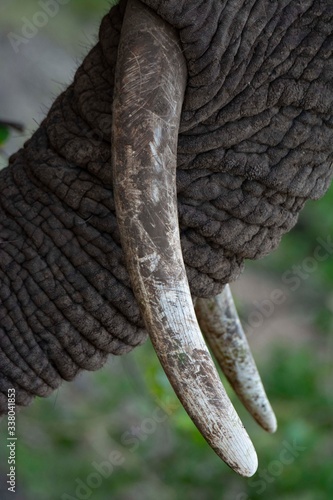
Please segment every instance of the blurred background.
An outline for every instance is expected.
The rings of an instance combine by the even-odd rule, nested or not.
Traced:
[[[64,385],[48,399],[39,399],[17,416],[17,500],[80,499],[155,500],[198,499],[235,500],[279,499],[324,500],[333,498],[333,259],[330,243],[333,239],[333,188],[321,201],[308,203],[292,233],[285,236],[278,250],[261,261],[247,264],[245,272],[232,288],[251,346],[279,424],[277,433],[269,436],[257,426],[225,385],[258,451],[259,467],[257,474],[251,479],[240,478],[215,456],[180,406],[169,385],[149,342],[122,358],[111,357],[101,372],[81,374],[74,383]],[[34,1],[0,0],[0,120],[15,121],[25,126],[24,134],[0,127],[0,168],[6,165],[7,159],[37,127],[53,100],[71,80],[80,61],[95,42],[100,19],[109,9],[110,1],[100,0]],[[0,499],[13,498],[7,489],[6,419],[0,423]],[[46,23],[42,4],[56,4]],[[29,23],[33,20],[41,25],[36,32]],[[321,262],[316,257],[316,247],[320,247]],[[279,295],[278,305],[271,299]]]

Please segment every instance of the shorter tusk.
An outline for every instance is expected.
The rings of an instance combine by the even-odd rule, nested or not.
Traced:
[[[196,312],[199,324],[223,372],[240,399],[249,412],[264,429],[269,432],[275,432],[277,428],[276,418],[267,397],[245,334],[238,316],[229,285],[227,285],[221,294],[211,299],[197,298],[196,303]]]
[[[191,418],[209,444],[226,463],[241,475],[252,476],[257,469],[257,456],[252,444],[223,387],[203,338],[196,318],[181,251],[177,207],[176,178],[178,130],[186,82],[186,68],[177,33],[174,29],[141,3],[136,0],[128,0],[118,53],[113,110],[113,167],[116,210],[122,245],[134,293],[138,301],[146,327],[161,363],[178,397]]]

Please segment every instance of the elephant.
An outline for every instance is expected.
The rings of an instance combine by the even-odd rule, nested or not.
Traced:
[[[202,334],[242,401],[261,425],[273,433],[277,422],[266,396],[235,309],[228,284],[238,278],[246,260],[262,258],[278,246],[282,236],[293,227],[307,199],[319,199],[331,184],[333,155],[333,6],[330,0],[210,0],[206,1],[122,0],[101,20],[98,43],[92,48],[76,72],[73,82],[54,102],[48,114],[24,147],[10,157],[8,167],[0,172],[0,414],[8,410],[8,393],[15,388],[16,406],[27,406],[35,396],[47,396],[65,380],[70,381],[82,370],[98,370],[110,354],[121,355],[144,343],[148,334],[163,367],[182,404],[211,447],[231,467],[242,476],[253,476],[258,465],[255,450],[221,383]]]

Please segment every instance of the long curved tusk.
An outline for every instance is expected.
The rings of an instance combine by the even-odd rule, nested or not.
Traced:
[[[176,31],[137,0],[130,0],[127,6],[118,54],[113,111],[113,154],[114,186],[116,209],[122,244],[134,292],[139,303],[146,327],[161,363],[178,397],[191,418],[210,445],[227,464],[240,474],[246,476],[253,475],[257,467],[257,458],[254,448],[222,385],[198,326],[192,301],[181,251],[177,210],[176,177],[177,144],[179,123],[186,82],[186,68]]]
[[[269,432],[275,432],[277,427],[276,418],[267,397],[259,374],[235,307],[229,285],[227,285],[221,294],[211,299],[196,299],[196,311],[199,324],[222,370],[242,402],[249,412],[262,427]]]

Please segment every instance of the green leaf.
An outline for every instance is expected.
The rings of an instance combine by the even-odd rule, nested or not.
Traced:
[[[4,144],[4,143],[8,138],[10,134],[9,129],[7,127],[3,126],[0,125],[0,146]]]

